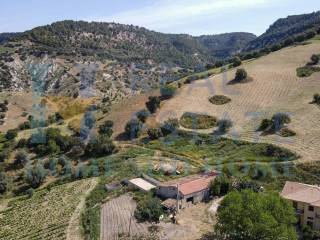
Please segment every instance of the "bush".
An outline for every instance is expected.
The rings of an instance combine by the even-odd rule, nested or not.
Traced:
[[[234,80],[230,81],[229,84],[246,83],[252,81],[252,78],[249,77],[245,69],[238,69],[236,72]]]
[[[8,130],[5,135],[5,138],[8,140],[12,140],[16,138],[18,134],[17,130],[15,129],[10,129],[12,130]]]
[[[18,166],[19,167],[23,167],[27,164],[28,160],[28,156],[27,156],[26,152],[22,151],[19,151],[15,156],[14,165]]]
[[[143,123],[137,119],[135,118],[133,119],[132,119],[126,124],[125,128],[125,132],[128,138],[131,139],[138,138],[141,134],[143,127]]]
[[[3,149],[0,153],[0,162],[3,162],[9,157],[10,153],[9,149]]]
[[[289,137],[296,136],[296,132],[294,132],[294,131],[287,128],[282,128],[280,131],[280,136],[285,137]]]
[[[112,121],[108,120],[106,121],[101,125],[99,127],[99,134],[104,134],[108,136],[109,137],[111,137],[113,133],[113,127],[114,123]]]
[[[21,130],[31,129],[31,122],[27,121],[25,122],[24,122],[20,124],[19,123],[18,129]]]
[[[33,189],[37,188],[45,181],[47,174],[46,170],[44,169],[42,165],[38,165],[34,167],[28,169],[25,176],[26,181]]]
[[[318,64],[320,59],[319,56],[320,55],[313,54],[311,57],[311,64],[314,65]]]
[[[136,117],[142,122],[145,123],[147,119],[150,115],[150,112],[148,110],[144,109],[136,113]]]
[[[160,106],[161,101],[160,97],[154,96],[150,96],[148,102],[146,102],[146,106],[147,108],[150,112],[151,113],[155,113]]]
[[[230,98],[222,95],[214,95],[216,96],[211,96],[213,97],[209,98],[210,103],[217,105],[221,105],[229,103],[231,100]]]
[[[85,154],[88,156],[93,157],[97,157],[104,156],[112,154],[115,150],[116,148],[114,144],[110,138],[102,135],[103,136],[100,136],[96,139],[91,139],[85,148]]]
[[[4,194],[7,190],[7,184],[8,186],[7,179],[5,173],[1,172],[0,173],[0,194]]]
[[[233,125],[232,121],[225,119],[221,119],[223,120],[218,120],[217,124],[218,128],[218,131],[221,133],[227,133],[229,130]]]
[[[146,195],[140,198],[137,202],[137,207],[134,213],[135,218],[140,222],[150,221],[151,222],[159,222],[159,218],[163,213],[161,202],[158,198],[154,197],[153,198],[150,194],[146,194]]]
[[[232,65],[233,67],[237,67],[241,65],[242,63],[240,58],[239,57],[235,57],[233,60]]]
[[[223,175],[224,176],[219,176],[214,179],[210,184],[210,193],[214,196],[222,196],[228,193],[231,189],[231,182],[227,177]]]
[[[305,67],[301,67],[297,69],[297,76],[300,77],[308,77],[312,75],[312,74],[316,72],[320,72],[320,67],[308,66],[303,66]]]
[[[162,98],[164,99],[168,99],[174,96],[176,92],[177,88],[175,86],[171,85],[164,85],[166,86],[162,86],[160,89],[160,93]]]
[[[314,94],[312,103],[314,103],[320,105],[320,94],[316,93],[318,94]]]
[[[160,128],[152,128],[148,129],[148,132],[147,132],[150,139],[153,140],[159,139],[160,137],[164,137],[163,136],[162,132]]]
[[[164,136],[168,135],[174,132],[178,129],[180,125],[178,119],[172,118],[170,118],[161,125],[161,130]]]
[[[285,124],[289,124],[291,121],[291,119],[289,115],[285,113],[277,113],[273,115],[272,119],[275,131],[279,131]]]
[[[270,130],[270,127],[271,129],[273,125],[273,121],[269,119],[263,119],[257,131],[266,131]]]
[[[186,112],[181,117],[179,122],[181,126],[185,127],[183,128],[194,129],[207,129],[215,127],[217,124],[217,120],[215,117],[203,114],[192,113]]]

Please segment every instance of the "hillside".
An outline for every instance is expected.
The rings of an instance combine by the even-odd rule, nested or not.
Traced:
[[[238,52],[244,46],[256,36],[245,33],[234,33],[196,38],[188,35],[176,34],[163,34],[135,26],[110,23],[63,21],[30,30],[15,36],[10,41],[0,45],[1,82],[0,90],[19,91],[30,88],[30,72],[27,68],[28,64],[49,64],[48,73],[43,89],[45,93],[77,97],[81,89],[88,85],[94,89],[97,96],[106,97],[114,101],[154,88],[162,82],[174,81],[192,72],[203,69],[206,64],[214,62],[217,58],[227,58]]]
[[[278,20],[270,26],[266,32],[257,38],[252,41],[245,47],[243,51],[249,51],[258,50],[269,46],[269,47],[275,44],[279,44],[283,42],[288,39],[292,39],[300,34],[307,34],[310,32],[318,31],[320,22],[320,11],[307,14],[289,16],[286,18],[282,18]]]
[[[319,73],[315,73],[311,76],[307,78],[301,78],[297,77],[296,69],[306,64],[309,60],[312,54],[318,54],[320,51],[320,44],[319,40],[313,40],[311,44],[300,46],[286,48],[255,60],[246,63],[240,68],[245,68],[249,75],[254,81],[244,84],[228,85],[227,82],[233,79],[235,74],[235,70],[230,70],[222,74],[219,74],[206,80],[196,81],[189,85],[185,85],[174,98],[168,101],[162,106],[160,111],[157,115],[158,122],[162,122],[171,117],[180,118],[184,112],[190,112],[206,114],[214,116],[220,119],[223,118],[232,119],[234,126],[228,136],[232,137],[257,142],[262,142],[273,143],[277,145],[282,146],[294,151],[302,157],[301,160],[314,161],[319,160],[320,131],[319,127],[320,111],[316,105],[310,104],[314,94],[320,91]],[[287,138],[281,137],[277,135],[271,135],[263,136],[256,131],[262,119],[271,117],[276,112],[283,112],[288,113],[291,117],[291,122],[288,127],[296,132],[298,136]],[[209,102],[209,98],[214,95],[223,95],[229,97],[232,101],[224,105],[214,105]],[[212,133],[213,129],[199,130],[201,132]]]

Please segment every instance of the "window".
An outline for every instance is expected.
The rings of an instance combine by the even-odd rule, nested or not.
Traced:
[[[311,221],[307,221],[307,225],[311,227],[312,229],[313,227],[313,222]]]
[[[313,206],[309,206],[308,209],[310,211],[314,211],[314,207]]]
[[[193,202],[193,197],[190,197],[185,200],[188,202]]]

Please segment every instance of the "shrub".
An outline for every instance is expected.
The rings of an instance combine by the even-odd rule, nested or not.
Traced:
[[[19,123],[18,129],[21,130],[31,129],[31,122],[27,121],[25,122],[24,122],[20,124]]]
[[[289,124],[291,121],[291,119],[289,115],[285,113],[277,113],[273,115],[272,119],[275,130],[276,131],[280,130],[285,124]]]
[[[147,108],[150,112],[151,113],[155,113],[160,106],[161,101],[160,97],[154,96],[150,96],[148,102],[146,102],[146,106]]]
[[[240,82],[247,78],[247,76],[248,76],[246,71],[244,70],[246,69],[238,69],[236,73],[235,78],[236,81]]]
[[[152,128],[148,129],[148,132],[147,132],[150,139],[153,140],[159,139],[160,137],[164,137],[163,136],[162,132],[160,128]]]
[[[217,124],[218,128],[218,131],[221,133],[225,133],[229,131],[229,130],[233,125],[232,121],[225,119],[221,119],[223,120],[218,120]]]
[[[136,210],[134,211],[134,215],[137,220],[141,222],[149,221],[152,222],[159,222],[159,218],[163,213],[161,202],[158,198],[154,197],[153,197],[149,194],[147,194],[138,200]]]
[[[178,129],[180,125],[178,119],[172,118],[170,118],[161,125],[161,130],[164,136],[168,135],[174,132]]]
[[[27,183],[33,188],[37,188],[45,181],[47,174],[46,170],[44,169],[42,165],[39,165],[32,167],[27,170],[25,177]]]
[[[174,96],[176,92],[177,88],[175,86],[171,85],[164,85],[166,86],[162,86],[160,89],[160,93],[162,98],[164,99],[168,99]]]
[[[0,162],[3,162],[9,157],[10,153],[9,149],[3,149],[0,153]]]
[[[209,101],[213,104],[217,105],[221,105],[229,103],[231,100],[230,98],[222,95],[214,95],[216,96],[211,96],[213,97],[209,98]]]
[[[231,189],[231,182],[224,174],[223,176],[219,176],[214,179],[210,184],[210,193],[214,196],[222,196],[228,193]]]
[[[142,132],[143,124],[142,122],[135,118],[133,119],[132,119],[126,124],[125,128],[125,132],[128,138],[131,139],[138,138]]]
[[[232,65],[233,67],[237,67],[241,65],[242,63],[240,58],[239,57],[235,57],[233,60]]]
[[[103,136],[100,136],[96,139],[91,139],[85,148],[85,153],[87,156],[94,157],[98,157],[112,154],[115,150],[116,148],[114,144],[110,138],[106,136],[102,135]]]
[[[8,186],[7,179],[5,173],[1,172],[0,173],[0,194],[4,194],[7,190],[7,184]]]
[[[191,129],[207,129],[215,127],[217,124],[217,120],[215,117],[203,114],[191,113],[187,112],[183,114],[180,119],[180,125],[186,128]]]
[[[320,67],[310,66],[303,66],[305,67],[301,67],[297,69],[297,76],[300,77],[308,77],[312,75],[312,74],[316,72],[320,72]]]
[[[296,136],[296,132],[293,132],[295,131],[289,129],[285,127],[286,128],[282,128],[280,131],[280,136],[285,137],[289,137]]]
[[[28,157],[25,151],[19,151],[15,156],[14,165],[18,166],[19,167],[23,167],[27,164],[28,160]]]
[[[8,140],[12,140],[16,138],[18,134],[17,130],[15,129],[10,129],[12,130],[8,130],[5,135],[5,138]]]
[[[320,57],[319,59],[319,55],[313,54],[311,57],[311,64],[315,65],[319,63]]]
[[[258,129],[258,131],[268,131],[271,127],[272,129],[273,123],[273,121],[269,119],[263,119]]]
[[[318,94],[314,94],[312,103],[319,104],[320,104],[320,94],[316,93]]]
[[[114,123],[112,121],[108,120],[106,121],[101,125],[99,127],[99,134],[104,134],[108,136],[109,137],[111,137],[113,133],[113,127]]]
[[[144,109],[136,113],[136,117],[142,122],[145,123],[147,119],[150,115],[150,112],[148,110]]]

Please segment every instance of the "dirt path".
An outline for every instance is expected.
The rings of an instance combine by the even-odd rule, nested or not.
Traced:
[[[80,220],[81,212],[85,205],[85,200],[89,193],[94,189],[97,184],[98,183],[96,178],[93,178],[89,180],[91,181],[90,186],[81,200],[71,218],[68,225],[66,237],[66,240],[81,240],[83,239],[80,226],[81,226]]]

